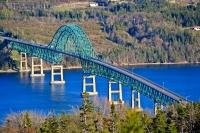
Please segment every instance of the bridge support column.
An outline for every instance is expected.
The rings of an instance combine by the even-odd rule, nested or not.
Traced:
[[[109,81],[109,89],[108,94],[109,92],[108,98],[109,102],[115,104],[123,104],[124,102],[122,98],[122,86],[120,82],[118,83],[113,81]],[[117,100],[113,100],[113,95],[116,95],[117,94],[118,99]],[[114,84],[115,85],[119,86],[117,88],[113,88]]]
[[[31,77],[44,76],[43,69],[43,63],[42,59],[38,59],[37,57],[32,57],[32,61],[30,62],[32,62],[31,67]]]
[[[20,54],[20,72],[27,72],[28,71],[27,60],[27,54],[22,52]]]
[[[140,93],[135,91],[136,90],[132,90],[132,101],[131,106],[132,108],[136,108],[140,109],[141,108],[140,97]]]
[[[86,92],[90,95],[97,95],[98,94],[96,90],[96,84],[95,75],[92,75],[88,76],[83,76],[83,93]],[[92,90],[88,91],[89,86],[90,87],[92,87]],[[88,82],[90,79],[91,81],[88,83]]]
[[[63,78],[63,66],[61,65],[52,65],[51,68],[51,80],[50,84],[65,84],[65,82]],[[55,76],[59,76],[59,79],[57,80],[55,80]]]

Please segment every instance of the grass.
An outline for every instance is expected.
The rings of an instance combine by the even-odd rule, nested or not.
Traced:
[[[41,20],[36,19],[32,18],[31,19],[25,20],[4,20],[0,21],[0,26],[4,27],[5,29],[6,30],[11,32],[15,34],[15,35],[19,35],[21,37],[26,40],[38,42],[36,43],[48,43],[51,39],[51,38],[58,27],[64,23],[54,20],[46,18],[45,18]]]
[[[38,43],[47,44],[50,42],[53,36],[56,31],[61,25],[65,24],[65,21],[62,21],[50,18],[39,18],[41,19],[35,18],[29,18],[31,19],[23,20],[4,20],[0,21],[0,26],[4,27],[6,29],[5,30],[13,32],[16,35],[18,35],[24,39],[29,41],[33,41]],[[101,31],[101,26],[95,21],[81,21],[83,22],[78,22],[79,25],[81,25],[88,35],[94,47],[97,52],[103,52],[109,50],[116,46],[110,41],[106,39],[106,35],[105,33]]]
[[[70,3],[61,4],[53,7],[53,10],[57,12],[61,12],[74,9],[84,9],[89,7],[89,2],[68,2]]]
[[[94,47],[97,52],[103,52],[112,50],[112,49],[117,46],[112,42],[108,40],[106,35],[103,31],[102,33],[101,26],[95,21],[86,21],[78,23],[86,30],[86,32],[88,35],[93,44]]]

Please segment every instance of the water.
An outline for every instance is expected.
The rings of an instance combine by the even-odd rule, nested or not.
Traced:
[[[80,70],[65,70],[64,73],[65,85],[58,85],[52,86],[49,84],[50,78],[50,71],[45,72],[45,78],[30,78],[29,74],[12,73],[0,74],[0,117],[1,123],[5,118],[9,114],[13,112],[17,112],[25,110],[48,113],[46,112],[52,111],[56,113],[67,112],[72,112],[73,108],[77,108],[81,103],[82,81],[83,72]],[[140,66],[129,69],[161,85],[171,89],[173,91],[191,100],[196,101],[200,101],[200,65],[167,65],[163,66],[157,65],[159,66]],[[107,98],[108,92],[108,80],[101,77],[97,77],[97,86],[98,96],[102,98]],[[129,87],[125,86],[123,88],[123,99],[127,105],[130,105],[131,99],[131,92]],[[147,98],[142,96],[141,105],[144,110],[152,110],[153,102]]]

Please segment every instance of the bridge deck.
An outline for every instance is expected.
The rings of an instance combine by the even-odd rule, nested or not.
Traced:
[[[124,74],[125,75],[126,75],[132,78],[137,80],[138,81],[139,81],[148,86],[155,89],[156,90],[168,96],[177,101],[185,101],[185,99],[183,97],[179,96],[173,92],[168,90],[165,88],[145,78],[137,74],[131,72],[125,69],[121,68],[119,68],[110,64],[108,64],[104,62],[102,62],[98,60],[92,59],[93,62],[100,64],[112,69]]]
[[[169,97],[178,102],[182,101],[185,102],[189,102],[186,99],[178,95],[171,91],[170,91],[163,87],[157,84],[156,84],[149,80],[141,76],[131,72],[123,68],[121,68],[114,66],[114,65],[103,62],[100,60],[93,58],[85,58],[74,54],[68,53],[58,50],[52,49],[48,47],[46,46],[48,45],[43,45],[32,43],[31,43],[24,41],[16,39],[9,37],[3,37],[3,39],[8,41],[20,43],[31,46],[36,47],[42,49],[46,49],[52,51],[56,53],[60,53],[64,55],[70,56],[81,59],[86,60],[88,60],[100,65],[101,65],[110,69],[113,70],[117,71],[117,72],[125,75],[146,85],[165,95]]]

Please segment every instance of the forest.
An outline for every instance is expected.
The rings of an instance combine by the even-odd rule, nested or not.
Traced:
[[[79,23],[85,30],[91,40],[96,51],[103,56],[104,60],[108,62],[113,62],[118,65],[141,63],[177,63],[181,62],[194,63],[198,63],[200,60],[200,32],[193,30],[193,26],[200,26],[200,3],[196,2],[183,4],[177,3],[170,3],[164,0],[137,0],[133,2],[129,1],[120,3],[110,3],[106,6],[101,6],[96,8],[92,8],[88,6],[83,7],[75,6],[75,8],[70,8],[68,4],[63,4],[59,1],[60,5],[53,1],[46,1],[42,3],[41,1],[33,2],[22,2],[20,8],[18,8],[20,3],[16,4],[12,4],[4,2],[1,3],[2,9],[0,12],[0,30],[2,31],[11,32],[19,38],[36,42],[48,44],[57,28],[63,24],[68,23]],[[13,59],[13,55],[17,55],[4,47],[1,51],[2,58],[0,68],[5,69],[10,68],[19,64],[18,58]],[[95,26],[90,27],[91,22]],[[36,26],[38,25],[42,26],[39,28]]]
[[[70,115],[66,113],[62,113],[61,115],[56,115],[52,113],[45,115],[41,113],[29,112],[14,113],[9,115],[6,119],[3,126],[0,128],[0,132],[7,133],[19,132],[22,133],[71,133],[153,133],[178,133],[182,132],[187,133],[198,133],[200,130],[200,103],[189,103],[187,104],[179,103],[165,107],[167,108],[162,111],[159,107],[156,115],[150,115],[145,112],[141,110],[135,109],[131,109],[121,104],[117,105],[107,103],[103,102],[101,105],[97,100],[96,103],[90,101],[87,93],[84,93],[82,97],[82,103],[78,109],[74,113]]]

